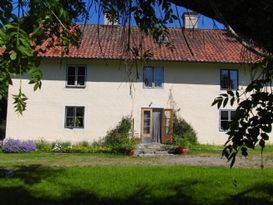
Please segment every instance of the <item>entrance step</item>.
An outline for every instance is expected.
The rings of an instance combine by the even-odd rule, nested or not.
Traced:
[[[147,143],[143,144],[143,143],[138,145],[136,150],[135,151],[135,155],[138,156],[160,156],[169,155],[173,155],[175,151],[175,146],[171,145],[167,145],[158,143]]]

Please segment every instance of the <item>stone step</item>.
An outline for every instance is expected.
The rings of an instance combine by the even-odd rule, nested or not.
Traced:
[[[135,155],[138,156],[154,156],[173,155],[174,151],[175,148],[172,146],[167,146],[162,144],[156,143],[152,143],[148,144],[139,144],[136,150],[135,151]]]

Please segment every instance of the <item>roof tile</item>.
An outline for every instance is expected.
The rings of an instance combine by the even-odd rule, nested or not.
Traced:
[[[225,30],[203,29],[197,29],[193,30],[177,28],[169,28],[169,42],[175,47],[172,49],[166,45],[160,45],[154,41],[151,37],[140,32],[137,27],[131,27],[131,39],[130,43],[131,47],[137,47],[140,53],[148,50],[153,54],[150,60],[180,61],[181,62],[212,62],[235,63],[252,63],[258,61],[259,57],[248,51],[238,42],[229,36]],[[40,54],[41,57],[60,58],[58,57],[69,58],[105,59],[124,59],[129,57],[133,58],[132,54],[126,52],[127,42],[128,27],[119,26],[95,25],[80,25],[80,27],[83,32],[82,40],[79,47],[71,47],[68,54],[61,56],[60,48],[52,48]]]

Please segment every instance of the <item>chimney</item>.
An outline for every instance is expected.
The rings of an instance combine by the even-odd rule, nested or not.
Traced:
[[[197,29],[198,27],[198,13],[194,12],[185,12],[182,17],[183,19],[183,24],[185,29]]]

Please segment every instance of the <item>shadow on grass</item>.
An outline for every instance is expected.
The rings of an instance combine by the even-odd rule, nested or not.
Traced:
[[[9,169],[1,168],[0,166],[0,179],[3,178],[19,179],[24,183],[28,185],[32,185],[38,183],[40,183],[42,179],[46,179],[49,177],[53,177],[57,174],[61,174],[62,170],[60,169],[54,169],[37,164],[32,164],[34,165],[24,166],[18,166],[13,169]]]
[[[141,185],[135,189],[133,193],[125,198],[118,196],[109,198],[100,196],[91,190],[82,190],[72,187],[69,189],[63,186],[64,190],[73,190],[66,192],[65,196],[57,198],[47,197],[45,193],[36,193],[31,190],[31,186],[39,183],[43,180],[53,180],[57,175],[61,175],[64,170],[60,169],[56,169],[40,166],[42,165],[32,165],[30,166],[22,166],[18,167],[12,172],[12,176],[5,176],[5,173],[10,170],[0,169],[0,179],[6,178],[17,179],[23,182],[23,183],[14,184],[9,186],[0,186],[0,204],[4,204],[6,205],[11,204],[32,205],[36,204],[43,205],[83,205],[87,204],[98,205],[129,205],[127,204],[134,205],[140,204],[147,205],[160,205],[183,204],[189,205],[198,204],[222,204],[229,205],[233,204],[237,205],[246,204],[253,205],[257,204],[262,205],[268,205],[272,204],[273,188],[273,184],[257,185],[236,195],[226,198],[222,203],[216,202],[212,199],[208,201],[202,201],[196,198],[193,198],[191,194],[195,191],[192,187],[206,182],[197,179],[189,181],[178,182],[174,184],[164,184],[165,189],[172,194],[154,196],[153,193],[158,188],[148,185]],[[257,193],[265,197],[259,198],[255,197]]]
[[[225,204],[230,205],[228,204],[239,205],[245,204],[254,205],[272,205],[273,203],[273,184],[256,184],[256,185],[242,192],[227,199]],[[259,196],[261,197],[256,197]]]

